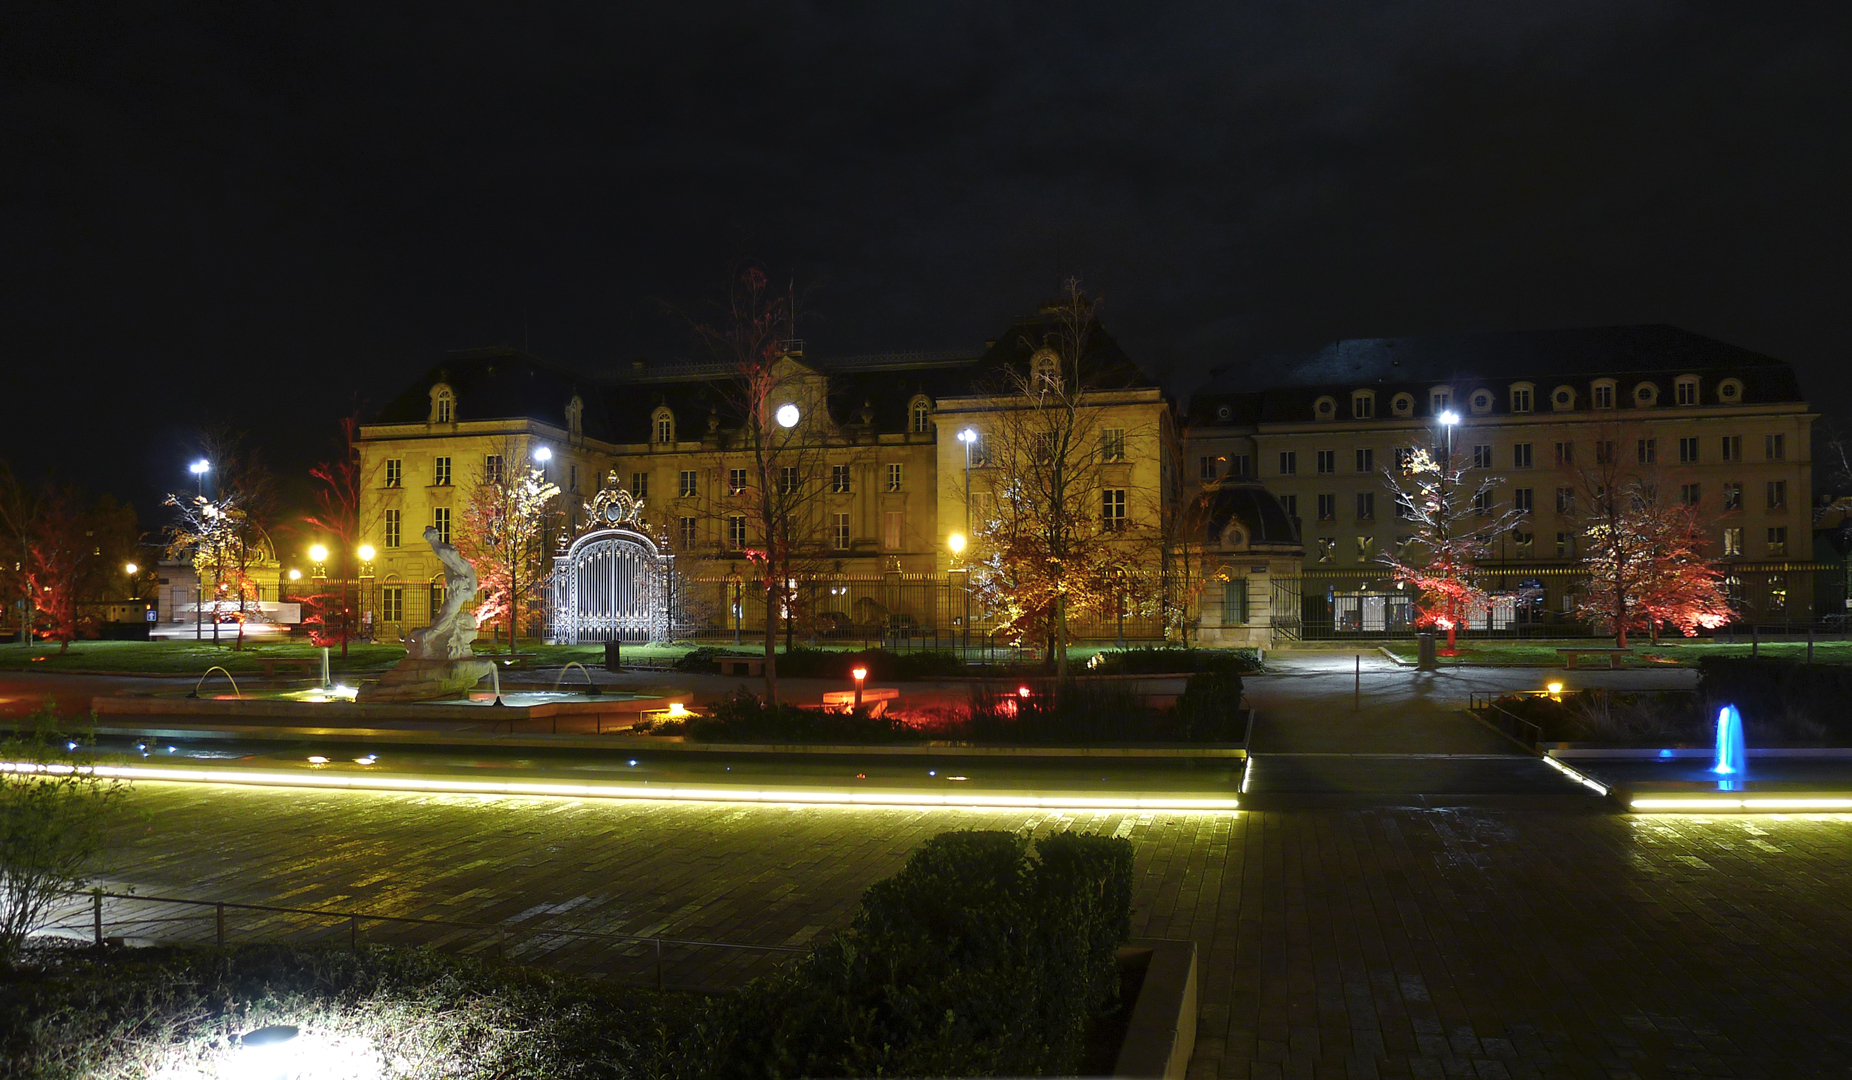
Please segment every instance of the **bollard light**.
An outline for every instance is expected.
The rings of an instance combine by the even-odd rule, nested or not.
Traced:
[[[854,707],[858,709],[862,706],[864,683],[868,672],[865,666],[856,666],[851,673],[855,683]]]

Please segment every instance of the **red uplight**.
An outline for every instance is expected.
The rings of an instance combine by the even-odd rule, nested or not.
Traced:
[[[1030,688],[1026,686],[1020,686],[1018,692],[1020,697],[1026,698],[1030,696]]]
[[[867,669],[864,667],[858,667],[852,670],[852,675],[855,680],[859,682],[865,679],[867,675]]]

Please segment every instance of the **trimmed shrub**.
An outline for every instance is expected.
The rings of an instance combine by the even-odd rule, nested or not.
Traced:
[[[1241,707],[1243,682],[1239,674],[1231,672],[1205,672],[1191,675],[1172,712],[1172,722],[1184,742],[1240,742],[1246,739],[1247,712]]]
[[[675,1071],[686,1077],[907,1076],[1042,1075],[1072,1073],[1079,1062],[1086,1025],[1117,992],[1113,953],[1129,932],[1132,850],[1129,840],[1067,834],[1042,840],[1030,860],[1026,838],[1005,832],[956,832],[937,835],[919,847],[899,874],[869,888],[854,924],[796,964],[708,1010]]]

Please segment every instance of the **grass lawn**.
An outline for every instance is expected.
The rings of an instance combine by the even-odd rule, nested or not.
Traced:
[[[1629,651],[1618,658],[1617,667],[1650,668],[1673,666],[1695,666],[1703,656],[1749,657],[1754,647],[1757,656],[1802,661],[1807,659],[1808,648],[1805,641],[1762,641],[1758,647],[1746,641],[1731,643],[1706,640],[1665,639],[1656,645],[1631,641]],[[1564,658],[1555,651],[1560,648],[1603,647],[1612,642],[1589,640],[1492,641],[1468,639],[1459,642],[1459,657],[1439,657],[1441,665],[1460,664],[1524,667],[1563,667]],[[1812,661],[1817,664],[1852,664],[1852,641],[1835,639],[1815,642]],[[1413,641],[1392,641],[1384,646],[1403,660],[1414,661],[1418,656],[1418,644]],[[1599,658],[1589,657],[1579,662],[1598,667]]]

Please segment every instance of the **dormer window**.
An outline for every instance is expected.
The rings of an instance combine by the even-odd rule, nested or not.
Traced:
[[[1414,399],[1412,395],[1407,393],[1399,393],[1391,400],[1391,411],[1394,416],[1405,418],[1412,415],[1414,406]]]
[[[1216,414],[1219,421],[1226,422],[1232,419],[1232,408],[1227,405],[1222,405],[1217,408]]]
[[[1695,406],[1699,404],[1699,377],[1691,375],[1679,376],[1675,383],[1675,403],[1680,406]]]
[[[1719,382],[1717,392],[1720,400],[1727,403],[1737,403],[1742,399],[1743,385],[1741,381],[1735,378],[1727,378]]]
[[[653,417],[654,429],[654,442],[658,445],[672,445],[675,440],[675,429],[673,413],[667,407],[657,409]]]
[[[575,438],[582,435],[582,419],[584,406],[582,398],[575,394],[566,406],[565,415],[569,434]]]
[[[1453,393],[1451,387],[1436,387],[1429,390],[1430,412],[1436,414],[1451,409],[1453,401]]]
[[[1322,421],[1334,420],[1336,408],[1336,400],[1329,396],[1321,396],[1314,402],[1314,411],[1316,419]]]
[[[1510,387],[1510,411],[1514,413],[1530,413],[1533,408],[1534,386],[1528,383],[1516,383]]]
[[[1650,407],[1656,404],[1658,389],[1655,383],[1643,382],[1636,385],[1633,391],[1634,404],[1638,407]]]
[[[1569,411],[1575,408],[1575,391],[1571,386],[1563,385],[1552,390],[1551,399],[1552,408],[1557,411]]]
[[[433,386],[430,391],[431,404],[429,418],[429,422],[443,424],[454,423],[456,397],[453,390],[447,384],[439,383]]]
[[[1374,415],[1374,391],[1366,390],[1359,390],[1352,393],[1351,402],[1353,419],[1372,419]]]
[[[1615,380],[1610,379],[1599,379],[1592,384],[1592,392],[1593,408],[1598,409],[1611,409],[1615,408],[1616,386]]]
[[[910,406],[910,416],[911,420],[910,429],[914,434],[928,434],[931,429],[931,403],[925,396],[919,396],[914,398]]]
[[[1488,390],[1480,389],[1473,392],[1470,398],[1471,411],[1475,414],[1482,414],[1487,413],[1491,410],[1493,403],[1493,394]]]
[[[1033,377],[1036,382],[1046,381],[1059,385],[1061,373],[1059,356],[1054,350],[1045,348],[1036,352],[1031,359],[1031,368]]]

